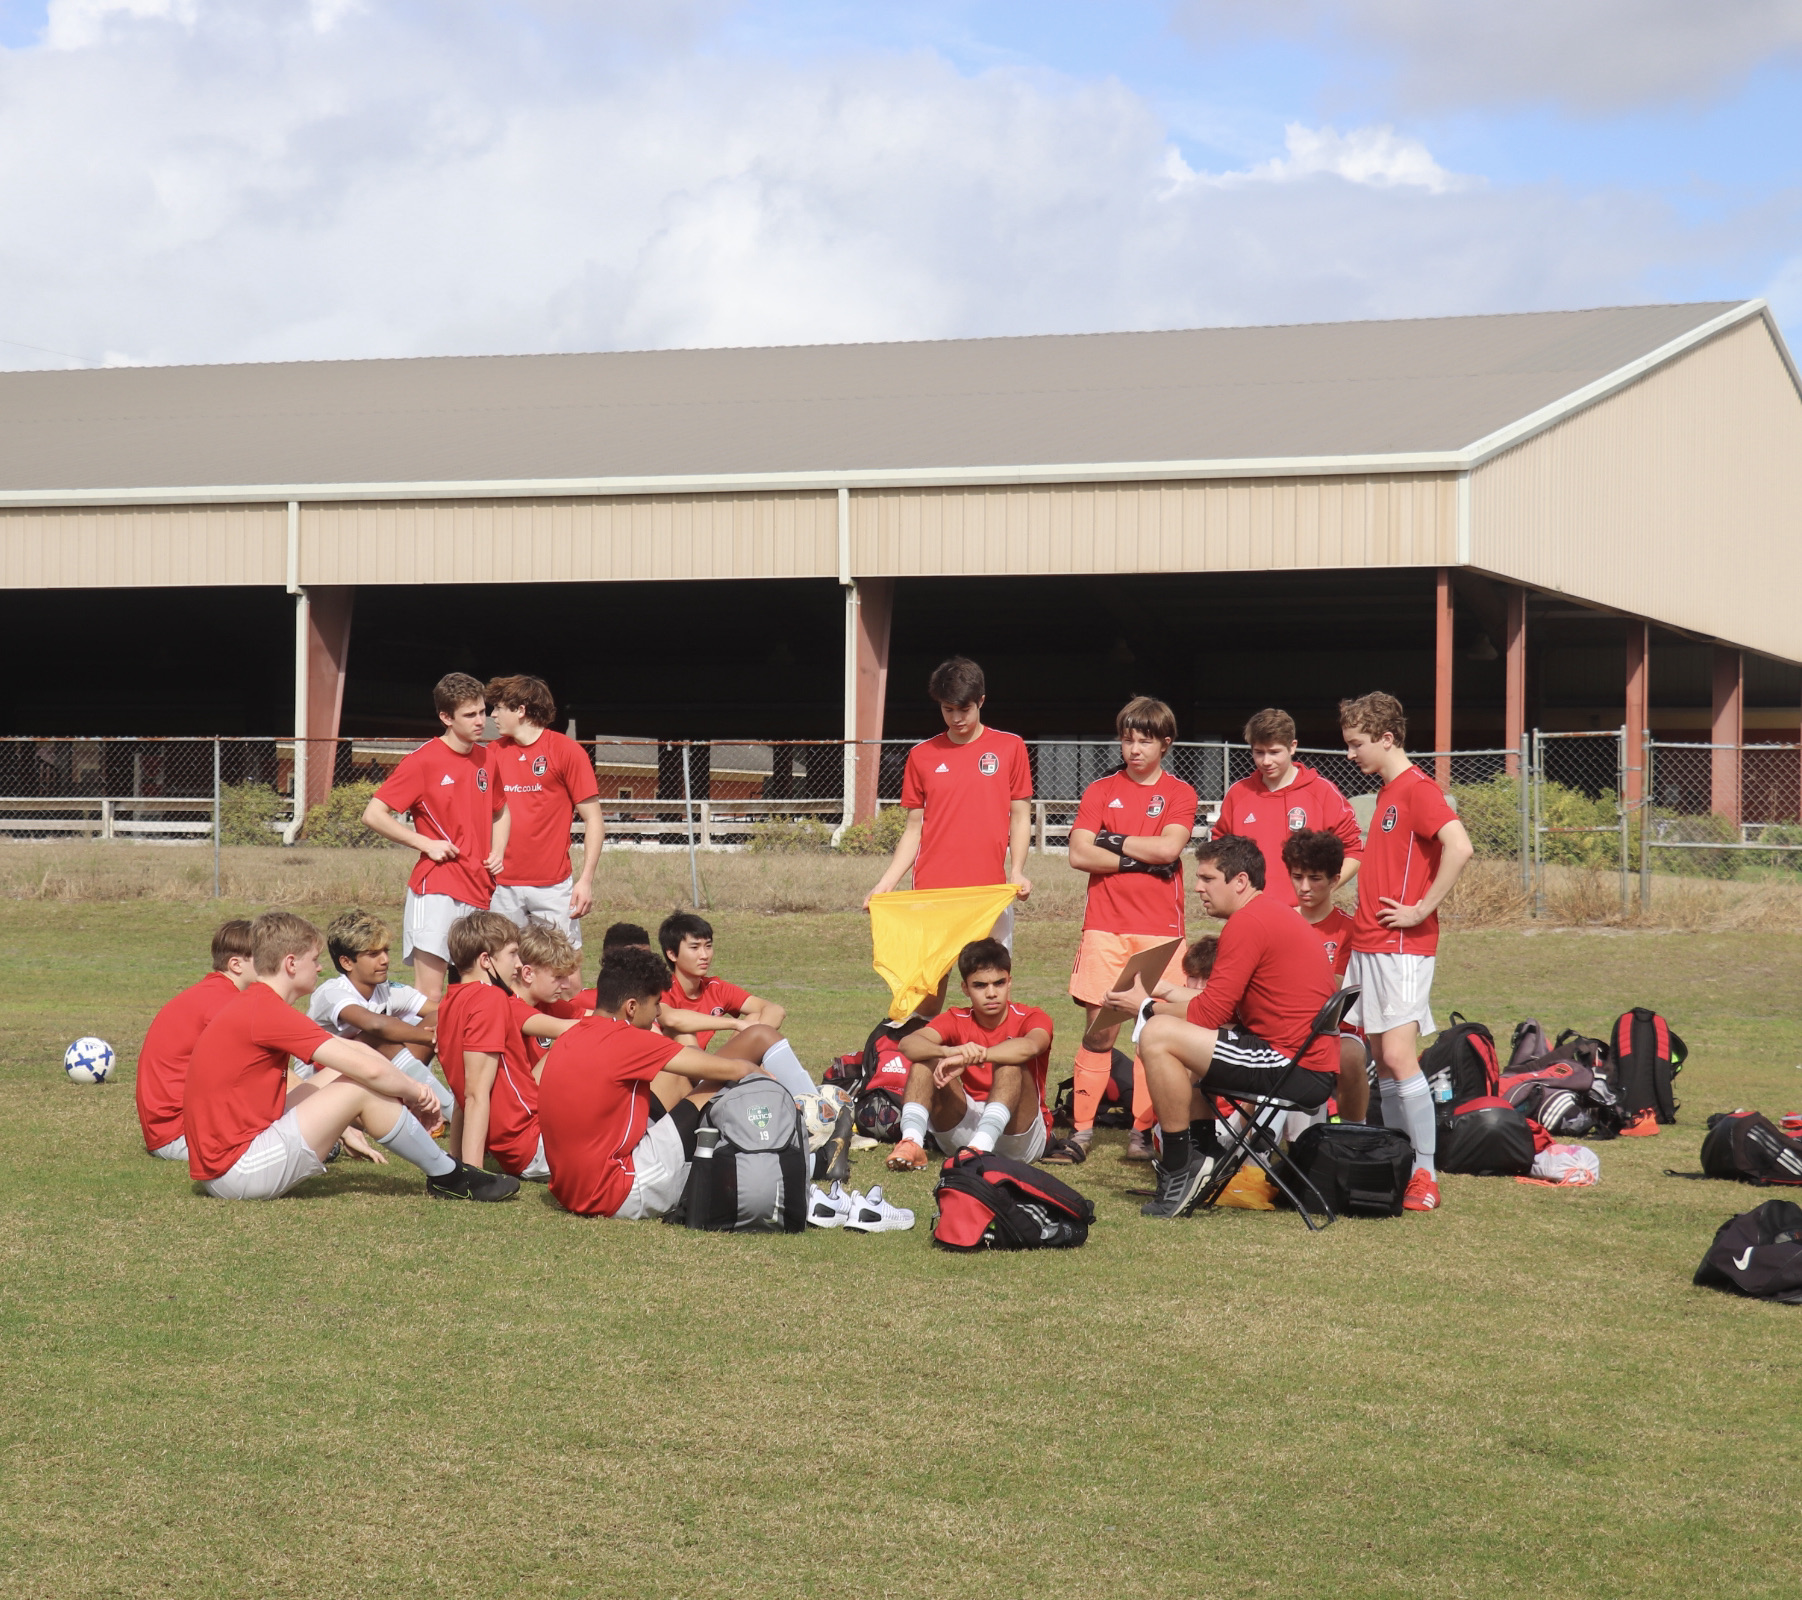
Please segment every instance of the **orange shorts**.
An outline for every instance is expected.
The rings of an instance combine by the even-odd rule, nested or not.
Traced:
[[[1069,989],[1071,998],[1083,1005],[1101,1005],[1128,959],[1139,952],[1167,942],[1171,936],[1122,934],[1086,929],[1082,934],[1073,967]],[[1181,986],[1185,983],[1180,962],[1187,943],[1180,943],[1163,975],[1163,981]]]

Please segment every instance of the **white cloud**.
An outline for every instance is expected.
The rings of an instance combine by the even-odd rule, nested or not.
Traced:
[[[1330,126],[1314,129],[1292,122],[1285,127],[1286,155],[1256,164],[1243,171],[1215,174],[1194,172],[1174,149],[1167,156],[1166,171],[1177,185],[1193,182],[1222,187],[1264,182],[1281,183],[1327,175],[1374,188],[1411,187],[1438,194],[1470,186],[1475,180],[1443,169],[1422,142],[1398,135],[1390,126],[1356,128],[1342,135]]]

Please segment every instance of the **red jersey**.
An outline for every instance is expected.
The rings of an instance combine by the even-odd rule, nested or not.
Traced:
[[[1343,978],[1347,968],[1351,951],[1350,936],[1354,925],[1352,919],[1336,906],[1318,923],[1306,924],[1320,940],[1331,969],[1336,976]]]
[[[396,812],[412,812],[414,830],[429,838],[449,839],[460,852],[455,860],[438,864],[422,853],[407,883],[415,895],[442,894],[482,910],[490,906],[494,880],[483,864],[492,846],[492,824],[506,803],[487,747],[478,745],[460,755],[441,739],[434,739],[405,756],[374,797]]]
[[[1053,1024],[1048,1015],[1039,1008],[1010,1003],[995,1029],[984,1029],[976,1023],[971,1006],[944,1010],[927,1025],[947,1046],[974,1043],[993,1045],[1022,1037],[1036,1029],[1042,1029],[1047,1037],[1047,1049],[1027,1064],[1026,1070],[1034,1080],[1041,1106],[1045,1105],[1045,1089],[1048,1072],[1049,1042],[1053,1034]],[[991,1091],[994,1071],[992,1064],[984,1063],[964,1068],[961,1080],[966,1098],[973,1101],[986,1101]]]
[[[906,760],[901,798],[903,808],[924,810],[922,835],[911,883],[916,890],[1006,883],[1011,801],[1033,797],[1030,764],[1024,744],[1017,736],[985,728],[976,739],[958,746],[945,733],[912,748]]]
[[[520,1024],[537,1014],[534,1008],[501,988],[480,980],[459,983],[447,988],[436,1018],[436,1050],[445,1078],[460,1103],[466,1098],[465,1053],[472,1050],[500,1057],[491,1095],[486,1148],[505,1170],[516,1175],[533,1161],[539,1140],[537,1084],[532,1077],[533,1060]]]
[[[183,1120],[192,1178],[203,1181],[218,1178],[228,1172],[258,1135],[284,1115],[289,1056],[308,1062],[331,1035],[284,1001],[268,983],[257,981],[224,1004],[195,1044],[189,1061]]]
[[[157,1012],[140,1047],[136,1076],[136,1103],[147,1151],[156,1151],[183,1135],[183,1104],[190,1059],[196,1042],[220,1010],[241,992],[226,974],[214,971],[174,997]]]
[[[1230,786],[1211,834],[1214,840],[1231,835],[1250,838],[1259,844],[1266,861],[1265,893],[1290,906],[1298,904],[1280,853],[1290,834],[1299,831],[1331,831],[1342,840],[1347,858],[1361,858],[1364,847],[1354,812],[1336,786],[1309,767],[1297,763],[1293,780],[1283,789],[1270,791],[1256,773]]]
[[[581,746],[562,733],[546,729],[528,746],[505,735],[487,749],[510,815],[510,829],[502,869],[496,881],[504,885],[546,886],[559,884],[573,872],[570,851],[571,821],[577,804],[598,798],[598,785],[592,760]]]
[[[611,1017],[595,1016],[564,1033],[546,1062],[540,1094],[540,1116],[552,1193],[567,1210],[584,1215],[613,1215],[628,1197],[635,1175],[633,1154],[650,1121],[650,1082],[683,1047],[674,1041]]]
[[[592,1014],[597,1004],[596,990],[591,987],[568,999],[548,1002],[537,1008],[544,1015],[561,1019],[580,1020]]]
[[[1410,906],[1425,896],[1437,874],[1443,852],[1437,833],[1457,817],[1442,790],[1422,769],[1411,764],[1378,794],[1358,883],[1358,902],[1351,940],[1354,952],[1432,955],[1437,949],[1438,917],[1437,911],[1413,928],[1396,930],[1377,921],[1385,897]]]
[[[1155,837],[1165,828],[1176,824],[1191,832],[1199,809],[1196,792],[1189,784],[1164,771],[1151,786],[1137,783],[1123,770],[1097,780],[1085,789],[1072,827],[1097,833],[1110,832],[1132,837]],[[1182,936],[1184,925],[1182,872],[1167,880],[1140,873],[1090,875],[1083,929],[1123,934]]]
[[[680,977],[673,976],[670,986],[660,996],[661,1003],[674,1008],[716,1016],[740,1016],[744,1005],[751,997],[748,991],[716,977],[709,976],[698,996],[691,999],[682,988]],[[714,1036],[714,1030],[694,1034],[698,1048],[705,1050]]]
[[[1322,1005],[1339,988],[1312,927],[1268,893],[1260,893],[1227,920],[1220,934],[1216,962],[1203,991],[1188,1005],[1187,1020],[1216,1031],[1234,1023],[1291,1056],[1302,1046]],[[1317,1040],[1301,1066],[1324,1073],[1337,1073],[1339,1047],[1336,1033]]]

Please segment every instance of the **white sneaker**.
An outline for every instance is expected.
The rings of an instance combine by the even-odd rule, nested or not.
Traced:
[[[850,1212],[843,1224],[847,1230],[868,1233],[909,1230],[915,1225],[914,1211],[892,1205],[884,1198],[881,1186],[877,1185],[866,1195],[853,1194]]]
[[[845,1191],[841,1183],[835,1181],[829,1193],[814,1185],[810,1186],[807,1225],[829,1229],[844,1226],[852,1212],[856,1197]]]

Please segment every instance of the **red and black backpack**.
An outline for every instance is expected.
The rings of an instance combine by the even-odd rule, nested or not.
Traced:
[[[1637,1007],[1617,1018],[1610,1039],[1619,1095],[1629,1118],[1651,1108],[1658,1124],[1674,1123],[1680,1104],[1673,1097],[1673,1081],[1687,1059],[1687,1047],[1665,1018],[1646,1007]]]
[[[1443,1127],[1458,1106],[1475,1099],[1499,1095],[1500,1073],[1494,1038],[1485,1024],[1467,1021],[1460,1012],[1453,1011],[1431,1046],[1421,1055],[1419,1065],[1434,1095],[1436,1116]]]
[[[884,1019],[872,1030],[862,1051],[839,1056],[826,1070],[823,1081],[843,1087],[853,1097],[855,1131],[885,1144],[898,1142],[901,1111],[911,1065],[900,1050],[899,1040],[927,1024],[928,1020],[914,1015],[901,1024]]]
[[[1628,1119],[1604,1072],[1579,1061],[1548,1055],[1502,1077],[1500,1094],[1550,1134],[1562,1138],[1594,1137],[1603,1140],[1616,1137]]]
[[[933,1194],[936,1209],[931,1235],[934,1246],[957,1252],[1067,1248],[1083,1245],[1095,1216],[1094,1204],[1076,1190],[1026,1163],[993,1153],[977,1153],[966,1148],[944,1164]]]

